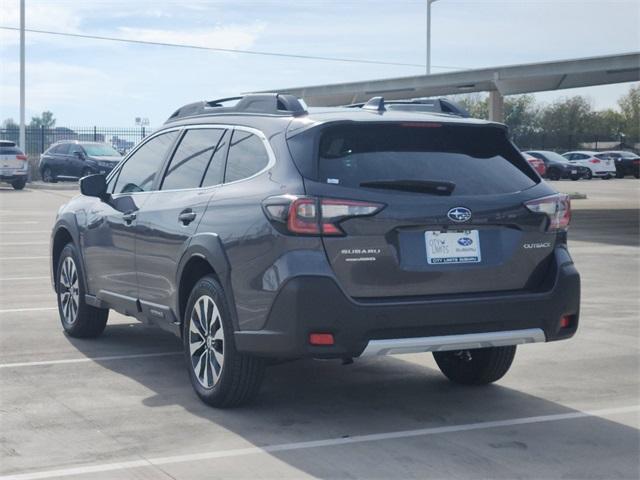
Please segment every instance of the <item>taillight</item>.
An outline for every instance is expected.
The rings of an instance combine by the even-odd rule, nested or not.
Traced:
[[[29,158],[25,155],[23,154],[18,154],[17,156],[16,154],[16,159],[18,160],[22,160],[25,161]]]
[[[285,196],[270,197],[263,202],[264,211],[269,219],[286,227],[287,232],[302,235],[344,235],[343,231],[339,226],[339,222],[352,217],[373,215],[384,208],[383,204],[342,199],[284,195]]]
[[[547,230],[552,231],[566,230],[570,224],[571,212],[570,199],[568,195],[559,193],[526,202],[525,203],[526,208],[533,212],[546,214],[549,219]]]
[[[591,158],[589,161],[589,162],[594,164],[601,163],[601,160],[600,160],[596,158]]]
[[[636,159],[631,162],[635,165],[639,165],[640,163],[640,159]]]

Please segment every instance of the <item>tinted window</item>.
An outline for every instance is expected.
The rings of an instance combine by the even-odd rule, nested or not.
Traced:
[[[171,131],[157,136],[148,141],[129,157],[121,169],[118,176],[114,189],[114,193],[126,193],[148,191],[152,188],[155,179],[169,148],[173,145],[178,133],[177,131]]]
[[[81,146],[77,144],[71,144],[69,150],[69,154],[72,155],[78,152],[80,153],[84,153],[84,152]]]
[[[15,147],[10,147],[0,146],[0,155],[19,155],[23,154],[21,150],[19,148]]]
[[[209,163],[212,158],[224,131],[220,129],[193,129],[186,132],[181,141],[172,159],[162,185],[162,190],[193,188],[199,187]]]
[[[260,171],[267,166],[269,159],[267,152],[261,140],[255,135],[251,133],[239,130],[234,130],[232,139],[229,150],[225,176],[226,183],[249,177]]]
[[[69,150],[70,144],[62,144],[57,146],[56,146],[53,152],[54,153],[60,155],[65,155],[67,154]]]
[[[224,133],[217,146],[214,154],[209,164],[203,181],[202,186],[208,186],[217,185],[223,183],[224,171],[228,140],[230,136],[230,132],[228,131]]]
[[[360,187],[361,183],[367,182],[401,180],[452,181],[455,185],[452,195],[498,194],[519,191],[537,184],[528,173],[531,169],[508,141],[503,129],[474,127],[435,125],[425,129],[418,124],[380,125],[330,127],[324,131],[320,140],[318,181],[350,187]]]

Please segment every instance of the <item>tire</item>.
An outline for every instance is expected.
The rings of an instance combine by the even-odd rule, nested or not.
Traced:
[[[48,183],[53,183],[57,182],[57,180],[53,174],[52,170],[49,167],[45,167],[42,172],[42,178],[43,182]]]
[[[570,176],[570,178],[572,181],[578,181],[581,177],[577,175],[574,175]]]
[[[207,275],[198,281],[192,290],[185,310],[183,338],[185,359],[190,380],[195,391],[203,402],[216,408],[228,408],[245,404],[257,397],[264,375],[265,363],[262,359],[237,352],[233,339],[233,327],[225,294],[223,288],[213,275]],[[204,323],[199,322],[204,316]]]
[[[615,175],[616,178],[620,179],[625,177],[625,174],[621,171],[617,171]]]
[[[602,179],[605,180],[609,180],[613,177],[610,175],[605,175],[607,176],[603,176]]]
[[[438,352],[433,353],[435,360],[443,374],[452,382],[464,385],[485,385],[496,381],[503,377],[509,369],[515,356],[516,346],[506,346],[504,347],[492,347],[470,350]]]
[[[640,173],[634,173],[634,177],[637,179],[639,179],[640,177]]]
[[[23,190],[26,184],[26,177],[21,179],[15,180],[11,183],[14,189],[17,190]]]
[[[71,242],[62,249],[56,270],[55,283],[57,300],[60,319],[65,332],[72,337],[83,338],[91,338],[99,336],[104,330],[108,319],[109,310],[97,308],[86,304],[84,297],[84,274],[76,247]]]
[[[591,170],[589,169],[585,175],[584,178],[588,180],[591,180],[593,178],[593,174]]]

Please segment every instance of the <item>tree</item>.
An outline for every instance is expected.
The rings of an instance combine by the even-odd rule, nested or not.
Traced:
[[[619,99],[618,104],[620,108],[622,118],[621,133],[626,134],[626,143],[631,144],[640,142],[640,85],[637,85],[630,87],[629,92]]]
[[[6,118],[2,123],[2,132],[0,136],[2,139],[12,141],[18,144],[19,140],[19,125],[11,118]]]
[[[56,121],[54,117],[52,112],[48,111],[44,111],[40,116],[36,116],[32,117],[29,127],[34,128],[40,128],[42,127],[46,129],[50,129],[55,127]]]
[[[505,122],[508,126],[512,139],[518,146],[525,147],[532,147],[537,146],[541,131],[539,115],[540,110],[533,95],[520,95],[505,98]]]
[[[588,100],[581,96],[575,96],[558,100],[552,104],[545,108],[541,116],[541,125],[543,126],[545,134],[545,143],[556,148],[560,148],[566,150],[571,150],[577,148],[580,143],[591,139],[590,129],[592,116],[592,107]]]
[[[488,101],[488,96],[482,94],[476,93],[474,94],[469,94],[461,96],[457,96],[453,97],[453,101],[454,101],[467,110],[472,118],[476,118],[487,119],[489,114]]]

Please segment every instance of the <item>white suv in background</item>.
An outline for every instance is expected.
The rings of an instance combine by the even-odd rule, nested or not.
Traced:
[[[28,176],[28,164],[27,157],[22,150],[17,147],[14,141],[0,140],[0,181],[11,183],[14,189],[19,190],[23,189],[26,184]]]
[[[572,164],[587,167],[590,172],[585,178],[590,179],[594,177],[599,177],[605,179],[609,179],[614,177],[616,173],[615,163],[612,159],[599,157],[598,152],[590,151],[570,151],[572,152],[567,152],[562,155],[564,157]]]

